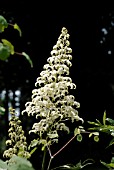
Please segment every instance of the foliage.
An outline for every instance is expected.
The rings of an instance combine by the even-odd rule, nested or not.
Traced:
[[[78,170],[82,169],[86,166],[94,163],[94,160],[90,159],[88,159],[83,162],[79,161],[76,165],[73,165],[69,164],[57,167],[52,169],[53,170],[60,169],[63,170],[61,169],[66,170],[64,169],[73,170]]]
[[[104,111],[103,120],[102,124],[99,120],[96,119],[96,122],[94,122],[88,121],[88,123],[95,126],[96,127],[89,128],[90,132],[92,130],[93,131],[97,131],[98,135],[100,133],[98,132],[103,132],[109,134],[114,137],[114,120],[110,118],[107,118],[106,115],[106,111]],[[110,147],[113,143],[114,145],[114,138],[113,138],[110,143],[109,145]],[[92,132],[95,133],[97,132]]]
[[[96,133],[102,132],[112,136],[113,137],[108,146],[106,147],[108,147],[114,144],[114,120],[110,118],[107,118],[106,115],[106,111],[104,111],[103,119],[102,123],[98,120],[95,121],[97,122],[93,122],[89,121],[87,122],[95,127],[89,128],[90,132],[91,130],[94,131],[94,130],[98,132]],[[112,163],[106,163],[102,161],[100,161],[102,164],[111,170],[113,170],[114,166],[114,157],[112,157],[111,162]]]
[[[34,170],[34,168],[33,168],[31,163],[29,162],[31,161],[29,161],[25,158],[19,156],[13,155],[14,156],[10,159],[10,163],[9,161],[8,163],[1,160],[0,161],[0,170]]]
[[[8,25],[8,24],[6,20],[3,16],[0,15],[0,32],[3,32],[6,27],[7,29]]]
[[[10,56],[11,55],[17,54],[20,55],[24,56],[30,64],[32,68],[33,66],[33,65],[32,61],[29,56],[29,55],[24,52],[21,53],[17,52],[14,51],[14,45],[12,43],[5,39],[0,40],[3,42],[1,43],[0,44],[0,60],[4,60],[3,61],[7,60]],[[18,30],[20,36],[22,36],[22,33],[20,27],[15,23],[14,25],[7,22],[7,21],[4,17],[0,15],[0,33],[4,32],[4,31],[8,26],[12,26],[14,29]]]

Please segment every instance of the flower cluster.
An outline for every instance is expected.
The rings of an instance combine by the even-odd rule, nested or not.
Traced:
[[[26,137],[24,135],[24,131],[22,129],[21,122],[17,116],[16,118],[15,111],[15,110],[11,108],[9,109],[12,116],[9,122],[9,125],[10,127],[8,131],[9,137],[10,139],[6,141],[6,145],[11,147],[9,149],[4,151],[3,156],[9,159],[12,158],[13,155],[17,155],[22,157],[29,158],[30,156],[29,152],[27,150],[27,146]]]
[[[52,56],[47,59],[48,64],[44,65],[43,70],[40,74],[40,77],[38,77],[36,82],[35,85],[37,88],[32,91],[32,101],[26,103],[25,105],[26,109],[21,113],[24,114],[25,112],[30,116],[35,116],[37,120],[37,122],[33,124],[32,130],[29,132],[33,132],[37,134],[42,138],[43,138],[43,134],[46,134],[46,139],[49,140],[55,140],[55,138],[57,142],[58,132],[58,130],[65,130],[69,132],[69,126],[68,128],[65,124],[66,120],[71,120],[71,122],[77,121],[81,120],[83,123],[83,119],[79,117],[77,109],[78,108],[80,107],[80,103],[76,102],[74,96],[69,94],[69,89],[76,89],[76,84],[72,83],[72,79],[68,76],[69,74],[69,69],[72,65],[71,61],[69,60],[72,60],[72,49],[69,47],[70,43],[68,39],[69,39],[69,35],[67,29],[63,27],[60,35],[56,44],[56,45],[53,46],[53,50],[51,51],[51,55]]]

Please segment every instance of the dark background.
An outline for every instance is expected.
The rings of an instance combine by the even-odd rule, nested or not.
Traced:
[[[70,46],[73,51],[72,53],[73,57],[70,75],[73,81],[77,85],[77,89],[74,93],[76,100],[80,102],[81,106],[79,110],[79,114],[85,121],[84,125],[86,129],[90,126],[86,123],[89,120],[94,122],[96,118],[101,120],[105,109],[107,112],[107,117],[114,118],[114,61],[113,63],[114,52],[113,48],[114,44],[114,8],[110,1],[101,3],[87,3],[82,2],[78,3],[73,1],[63,1],[45,2],[40,3],[36,1],[8,1],[4,0],[0,2],[0,15],[2,15],[11,23],[17,23],[20,27],[22,31],[22,38],[20,38],[17,31],[10,28],[6,29],[4,33],[0,35],[0,38],[5,38],[12,42],[15,46],[15,51],[20,52],[24,51],[29,54],[33,62],[34,67],[32,69],[25,58],[17,55],[11,56],[7,62],[0,61],[0,88],[1,92],[3,89],[15,91],[17,89],[21,90],[20,109],[24,110],[24,105],[31,97],[31,92],[34,87],[35,82],[48,58],[52,49],[53,45],[55,45],[58,38],[61,32],[62,27],[66,27],[70,35]],[[113,146],[109,149],[105,149],[111,138],[105,134],[101,134],[99,143],[95,143],[92,139],[88,139],[88,135],[83,135],[83,141],[78,144],[75,139],[63,152],[54,159],[52,166],[59,165],[66,163],[76,163],[81,159],[82,161],[88,158],[93,158],[98,164],[99,160],[110,161],[113,150]],[[63,145],[70,137],[66,137],[62,136],[60,140],[60,144],[56,145],[56,149]],[[35,162],[39,156],[39,152],[33,155],[32,161],[35,167],[40,167]],[[27,120],[24,120],[23,126],[26,129]],[[7,101],[5,105],[7,109]],[[53,152],[56,150],[53,147]],[[8,121],[6,116],[6,121]]]

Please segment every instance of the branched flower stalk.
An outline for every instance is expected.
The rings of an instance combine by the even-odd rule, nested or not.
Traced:
[[[15,109],[10,108],[9,110],[11,115],[11,120],[10,118],[9,125],[10,127],[8,131],[9,136],[10,140],[9,138],[6,142],[6,144],[9,148],[9,149],[4,151],[3,156],[4,157],[10,160],[14,154],[15,155],[20,156],[28,159],[31,156],[27,150],[27,146],[26,137],[24,135],[24,131],[22,129],[21,122],[17,116],[16,117]]]
[[[71,61],[69,60],[72,60],[72,50],[69,46],[70,44],[69,39],[68,41],[70,35],[68,33],[67,28],[63,27],[60,35],[56,44],[56,45],[53,46],[53,50],[51,52],[51,56],[47,60],[48,63],[44,65],[43,70],[40,74],[40,77],[38,77],[36,82],[35,85],[37,88],[32,91],[32,101],[26,103],[25,105],[26,109],[22,111],[22,114],[27,113],[29,117],[30,116],[35,116],[36,118],[36,123],[33,124],[32,130],[29,131],[30,134],[32,132],[38,135],[38,138],[33,140],[30,145],[30,147],[33,147],[38,144],[42,144],[42,149],[44,152],[44,156],[45,154],[45,150],[50,147],[53,143],[58,142],[58,131],[67,131],[69,134],[70,130],[69,128],[66,124],[67,120],[69,120],[73,123],[75,121],[82,121],[83,123],[83,119],[79,117],[77,108],[81,107],[80,106],[80,103],[76,101],[74,96],[69,94],[69,89],[76,89],[76,85],[72,82],[72,80],[69,76],[69,69],[72,65]],[[42,170],[44,170],[44,166],[45,158],[42,166]],[[52,152],[49,149],[50,153]]]

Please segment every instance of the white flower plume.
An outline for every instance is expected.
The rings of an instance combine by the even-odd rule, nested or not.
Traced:
[[[53,50],[51,52],[51,56],[47,60],[48,63],[44,65],[43,70],[40,74],[40,78],[39,76],[35,84],[36,88],[32,92],[32,101],[26,103],[25,105],[26,109],[21,113],[24,114],[25,112],[30,116],[35,116],[38,121],[39,122],[34,123],[31,132],[37,133],[39,136],[43,138],[43,133],[47,133],[48,138],[53,139],[57,137],[58,137],[57,130],[65,130],[69,132],[69,128],[65,125],[65,121],[67,120],[71,120],[71,122],[77,121],[81,120],[83,123],[83,119],[79,117],[77,109],[78,108],[80,107],[80,103],[76,101],[74,96],[69,94],[69,89],[76,89],[76,86],[73,82],[72,84],[72,80],[69,76],[69,69],[72,65],[71,61],[72,59],[72,49],[69,47],[70,43],[68,39],[69,39],[69,35],[67,29],[63,27],[60,35],[56,44],[56,45],[53,46]]]

